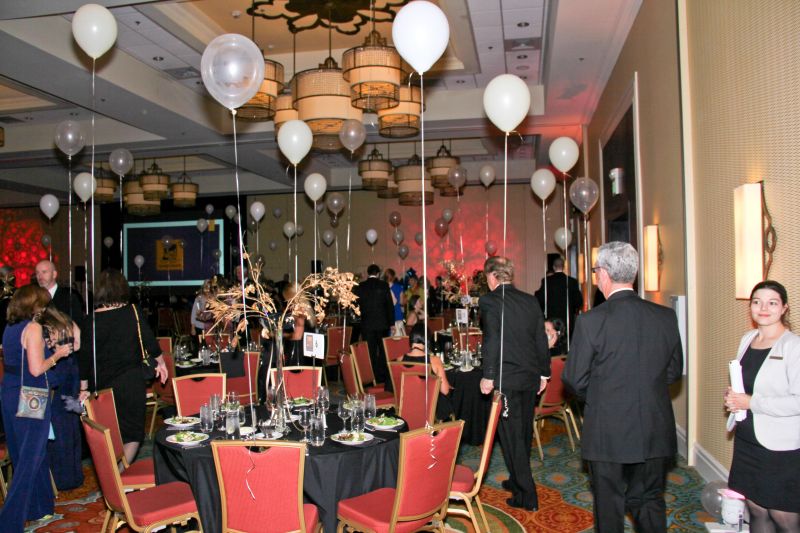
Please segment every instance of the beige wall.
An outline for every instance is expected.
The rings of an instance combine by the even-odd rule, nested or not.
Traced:
[[[589,126],[587,139],[588,175],[595,180],[600,180],[600,142],[607,129],[613,125],[633,83],[634,74],[638,72],[638,117],[642,216],[639,221],[640,229],[645,225],[658,223],[664,259],[661,275],[659,292],[646,292],[646,298],[665,305],[670,305],[670,296],[686,294],[684,242],[684,218],[681,157],[679,73],[678,69],[676,15],[674,3],[661,0],[645,0],[639,12]],[[673,405],[678,425],[687,429],[687,388],[685,378],[680,385],[675,387]],[[600,227],[600,208],[592,212],[592,221]],[[600,231],[595,231],[592,237],[599,243]]]
[[[318,216],[318,233],[332,228],[338,240],[330,248],[319,242],[317,253],[325,266],[336,265],[337,243],[340,268],[364,273],[370,263],[375,262],[383,268],[391,267],[400,272],[412,266],[420,275],[422,271],[422,248],[414,242],[414,235],[421,230],[421,209],[417,207],[402,207],[394,200],[378,199],[373,191],[354,191],[352,195],[350,251],[348,256],[346,243],[348,209],[341,215],[338,227],[331,228],[328,210]],[[498,253],[503,254],[503,215],[504,189],[501,184],[502,168],[497,167],[498,180],[487,190],[482,187],[467,187],[461,200],[436,195],[434,205],[427,207],[428,273],[433,277],[443,271],[442,262],[446,257],[460,262],[462,240],[467,274],[481,267],[485,258],[486,222],[488,205],[489,239],[496,241]],[[538,288],[544,270],[541,202],[532,193],[528,185],[510,185],[508,189],[507,244],[508,254],[517,264],[516,282],[520,288],[532,292]],[[258,198],[267,208],[258,233],[258,247],[252,237],[250,249],[265,255],[266,273],[275,280],[287,272],[294,278],[294,267],[288,256],[288,243],[282,232],[283,223],[293,218],[293,198],[291,194],[249,196],[248,206]],[[298,221],[306,232],[299,239],[299,273],[301,277],[308,273],[313,252],[313,207],[301,191],[298,195]],[[548,202],[548,252],[556,251],[552,236],[561,219],[563,206],[559,188]],[[410,253],[405,262],[401,260],[391,239],[393,229],[389,223],[389,214],[396,210],[402,215],[401,225]],[[440,239],[434,232],[434,222],[445,208],[453,209],[455,215],[448,235]],[[379,238],[373,249],[366,243],[365,234],[371,227],[378,232]],[[278,206],[284,211],[281,219],[275,219],[271,213]],[[279,247],[276,251],[270,251],[269,242],[274,240]]]
[[[791,302],[800,295],[800,279],[797,275],[797,262],[800,257],[800,225],[795,223],[799,198],[797,172],[800,167],[798,88],[800,84],[800,50],[797,31],[800,26],[800,3],[793,0],[772,1],[766,6],[761,2],[705,0],[685,2],[690,101],[686,102],[692,115],[693,182],[697,267],[696,271],[698,316],[697,329],[699,379],[698,388],[698,443],[727,470],[733,447],[724,427],[725,417],[720,399],[727,384],[726,364],[733,357],[741,335],[750,327],[746,303],[734,300],[734,280],[733,189],[743,183],[764,180],[767,202],[779,238],[770,277],[786,284]]]

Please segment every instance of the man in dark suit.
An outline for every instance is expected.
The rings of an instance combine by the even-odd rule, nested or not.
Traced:
[[[563,272],[564,266],[564,259],[559,256],[554,259],[552,264],[553,272],[542,279],[540,287],[535,294],[547,319],[560,318],[566,325],[568,316],[570,336],[574,330],[575,320],[583,305],[583,299],[579,284],[577,280]],[[545,286],[547,297],[545,306]]]
[[[676,429],[668,386],[679,379],[682,373],[682,350],[676,314],[670,309],[642,299],[632,290],[639,266],[638,252],[628,243],[611,242],[600,247],[594,269],[599,287],[607,299],[604,304],[578,317],[573,341],[562,378],[566,386],[585,401],[585,415],[581,447],[583,457],[588,463],[594,499],[595,530],[601,533],[623,531],[625,511],[631,511],[637,531],[652,533],[666,532],[666,508],[663,496],[667,472],[676,451]]]
[[[490,292],[480,298],[479,304],[483,333],[483,378],[480,383],[481,392],[488,395],[495,387],[506,397],[503,417],[499,420],[498,434],[505,462],[510,474],[509,482],[503,482],[503,487],[511,491],[513,497],[506,501],[511,506],[534,511],[538,509],[538,499],[530,465],[530,457],[533,432],[533,420],[536,398],[545,388],[550,375],[550,359],[542,314],[533,295],[520,291],[513,286],[514,268],[511,261],[503,257],[491,257],[483,264]]]
[[[53,400],[51,421],[56,439],[48,442],[47,446],[51,472],[58,490],[69,490],[82,485],[84,480],[81,463],[82,449],[82,435],[78,416],[74,413],[66,412],[64,403],[60,396],[78,397],[80,387],[78,361],[80,356],[78,352],[64,359],[52,371],[61,375],[61,383]],[[71,318],[81,330],[85,330],[85,320],[84,307],[77,293],[65,287],[60,287],[57,283],[58,272],[53,262],[44,259],[35,266],[36,282],[50,293],[51,297],[50,305]]]
[[[354,291],[358,298],[357,302],[360,308],[360,329],[362,338],[368,343],[371,361],[376,380],[383,383],[387,383],[388,370],[383,349],[382,339],[389,335],[390,328],[394,323],[394,306],[389,285],[379,278],[381,271],[379,265],[371,264],[367,270],[368,278],[359,284]]]

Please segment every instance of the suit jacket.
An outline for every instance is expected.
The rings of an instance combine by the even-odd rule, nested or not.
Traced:
[[[786,451],[800,449],[800,337],[787,330],[776,342],[756,375],[750,405],[756,437],[763,446],[774,451]],[[758,332],[753,329],[742,337],[738,351],[737,360],[741,359]]]
[[[495,290],[480,297],[479,305],[483,334],[482,356],[483,378],[494,380],[495,387],[500,388],[500,376],[501,364],[500,360],[501,334],[502,329],[502,389],[514,391],[538,390],[541,376],[550,376],[550,360],[542,313],[536,302],[535,297],[516,288],[510,284],[498,286]]]
[[[56,290],[51,301],[55,308],[65,314],[71,317],[76,324],[82,328],[83,324],[82,322],[85,315],[84,306],[77,293],[65,287],[57,286]]]
[[[541,308],[545,313],[548,318],[559,318],[566,323],[567,311],[567,301],[572,329],[574,325],[574,318],[582,308],[583,304],[583,299],[578,282],[575,278],[568,276],[562,272],[558,272],[542,279],[540,287],[536,292],[535,295],[539,302]],[[547,309],[545,309],[545,283],[547,288]]]
[[[385,281],[371,277],[358,284],[354,291],[358,298],[358,304],[360,308],[361,331],[387,331],[394,323],[394,306],[389,285]]]
[[[564,384],[578,396],[585,399],[585,415],[581,447],[584,460],[622,463],[639,463],[651,458],[672,456],[677,452],[675,422],[668,386],[679,379],[682,373],[682,350],[676,315],[673,310],[642,299],[632,289],[615,293],[602,305],[578,317],[575,332],[562,378]]]

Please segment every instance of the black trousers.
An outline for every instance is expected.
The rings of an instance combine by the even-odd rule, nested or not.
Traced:
[[[507,401],[508,417],[501,417],[499,421],[498,434],[506,466],[510,474],[511,487],[512,495],[517,502],[529,507],[538,507],[538,498],[530,464],[531,450],[533,435],[533,421],[535,405],[537,395],[536,391],[513,391],[503,390]],[[538,384],[538,379],[534,381]]]
[[[371,362],[376,381],[379,383],[386,383],[388,381],[388,369],[382,339],[388,335],[388,330],[362,330],[361,334],[363,338],[368,344]]]
[[[599,533],[622,533],[624,529],[624,521],[626,510],[632,513],[635,530],[641,533],[666,533],[666,508],[664,493],[667,473],[672,461],[671,457],[648,458],[644,463],[627,464],[597,461],[588,461],[594,504],[594,513],[595,531]]]

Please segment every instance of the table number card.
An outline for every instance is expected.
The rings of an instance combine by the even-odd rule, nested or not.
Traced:
[[[304,333],[303,345],[304,347],[304,355],[308,357],[313,357],[319,359],[325,359],[325,336],[321,334],[309,333]]]
[[[464,308],[458,308],[455,310],[456,322],[459,324],[468,324],[469,320],[468,310]]]

